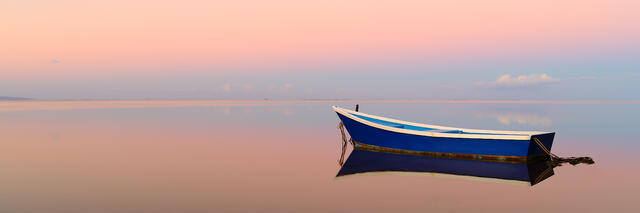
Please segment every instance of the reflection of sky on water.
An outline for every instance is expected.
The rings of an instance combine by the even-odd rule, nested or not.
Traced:
[[[552,118],[534,114],[508,113],[495,114],[491,115],[479,114],[476,116],[481,118],[486,117],[495,118],[499,122],[504,125],[509,126],[519,124],[524,124],[532,126],[542,126],[547,127],[552,124]]]
[[[640,120],[636,105],[578,104],[501,104],[479,103],[360,103],[360,111],[411,121],[469,128],[521,130],[548,130],[558,132],[552,151],[562,156],[592,156],[597,163],[593,165],[555,167],[555,175],[532,188],[454,179],[405,176],[385,176],[361,177],[338,181],[332,179],[339,169],[336,162],[340,152],[340,134],[336,127],[339,120],[329,107],[335,105],[352,108],[356,103],[303,102],[299,103],[239,104],[211,104],[192,106],[166,102],[162,107],[94,107],[48,110],[6,110],[0,109],[0,146],[0,165],[3,169],[3,179],[0,183],[0,209],[4,212],[29,211],[50,212],[143,211],[147,212],[184,211],[390,211],[398,210],[433,211],[519,211],[525,206],[532,211],[627,211],[638,208],[635,199],[639,185],[638,164],[627,161],[639,147],[634,132]],[[548,126],[514,122],[506,126],[494,117],[477,115],[502,115],[500,113],[534,115],[552,119]]]
[[[533,126],[539,126],[537,125],[546,126],[550,126],[552,122],[550,118],[546,117],[543,117],[535,115],[531,115],[511,114],[505,114],[503,115],[499,115],[495,118],[501,123],[507,125],[511,125],[512,123],[525,124],[529,124]]]

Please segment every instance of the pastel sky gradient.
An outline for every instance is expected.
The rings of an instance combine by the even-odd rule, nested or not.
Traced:
[[[510,99],[640,100],[640,0],[580,0],[523,2],[505,0],[469,1],[297,1],[291,0],[215,1],[132,1],[2,0],[0,4],[0,96],[17,96],[50,99],[138,99],[142,98],[177,99],[323,98]]]

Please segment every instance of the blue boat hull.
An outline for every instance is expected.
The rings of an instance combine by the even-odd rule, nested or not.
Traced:
[[[358,146],[368,146],[368,148],[379,148],[385,151],[409,151],[414,154],[418,153],[443,154],[466,156],[466,158],[488,159],[499,160],[518,159],[515,161],[526,161],[534,157],[546,155],[544,151],[534,142],[532,137],[528,140],[494,139],[465,138],[445,137],[434,137],[396,132],[378,128],[364,124],[338,113],[337,113],[347,130],[349,134]],[[535,135],[542,143],[546,148],[551,149],[553,138],[555,133]]]

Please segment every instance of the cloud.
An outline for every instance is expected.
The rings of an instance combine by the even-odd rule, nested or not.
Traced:
[[[550,117],[546,117],[537,115],[525,114],[498,114],[500,115],[496,115],[496,119],[501,123],[505,125],[511,125],[512,123],[525,124],[531,125],[534,126],[544,126],[546,127],[551,125],[552,124],[552,120]]]
[[[246,83],[244,84],[240,84],[224,83],[224,84],[219,86],[217,90],[220,91],[227,93],[232,91],[232,90],[236,92],[240,91],[243,92],[250,92],[254,91],[255,88],[253,84]]]
[[[231,91],[231,84],[226,84],[222,85],[222,91],[228,92]]]
[[[439,87],[437,88],[446,89],[459,89],[459,86],[458,85],[450,84],[441,84],[437,86]]]
[[[583,77],[578,77],[577,80],[596,80],[597,78],[593,76],[581,76]]]
[[[56,59],[53,59],[49,62],[55,64],[60,63],[60,61]]]
[[[552,118],[550,117],[540,115],[536,114],[525,113],[507,112],[501,112],[501,113],[477,114],[478,117],[485,118],[494,118],[500,123],[504,125],[509,126],[513,124],[517,124],[535,126],[542,126],[547,127],[552,125]]]
[[[277,93],[286,92],[290,90],[294,87],[294,85],[290,83],[286,83],[282,85],[269,85],[268,87],[268,91],[273,93]]]
[[[474,85],[483,87],[504,88],[526,87],[543,85],[558,82],[559,80],[550,76],[546,74],[538,74],[522,75],[515,77],[507,74],[500,76],[497,80],[490,82],[478,82]]]
[[[253,90],[254,88],[255,87],[251,84],[245,84],[243,85],[242,86],[242,90],[246,92],[249,92]]]

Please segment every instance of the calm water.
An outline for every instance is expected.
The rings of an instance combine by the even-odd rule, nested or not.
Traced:
[[[640,147],[636,134],[640,125],[639,104],[585,104],[443,103],[361,102],[359,111],[412,121],[469,128],[492,129],[557,131],[552,152],[562,156],[591,156],[597,164],[555,167],[555,175],[533,186],[526,186],[456,178],[403,175],[370,175],[338,178],[341,143],[337,117],[330,107],[334,105],[352,108],[356,103],[347,102],[155,101],[114,101],[24,102],[0,101],[0,212],[303,212],[388,212],[395,211],[418,212],[542,212],[546,211],[589,212],[637,212],[640,207],[640,166],[635,158]]]

